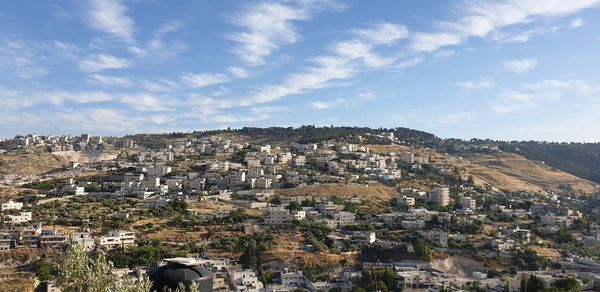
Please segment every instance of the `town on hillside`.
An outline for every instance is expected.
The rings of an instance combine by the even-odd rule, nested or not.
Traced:
[[[198,291],[280,292],[291,291],[499,291],[600,291],[600,195],[595,184],[514,154],[509,155],[492,143],[456,143],[441,149],[395,135],[394,131],[375,131],[300,139],[250,135],[239,130],[181,134],[141,135],[122,137],[24,135],[0,142],[0,286],[23,291],[71,291],[65,279],[65,256],[75,246],[92,259],[102,256],[114,266],[108,272],[135,279],[146,275],[159,290],[171,285],[174,278],[198,283]],[[483,164],[480,157],[493,157],[500,160]],[[192,270],[196,278],[186,278]]]

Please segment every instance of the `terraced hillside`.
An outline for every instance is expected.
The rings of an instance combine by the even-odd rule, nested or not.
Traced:
[[[454,160],[455,165],[465,168],[467,174],[473,175],[476,181],[487,183],[499,189],[514,191],[522,190],[539,192],[544,193],[550,191],[558,192],[569,189],[582,193],[593,194],[597,189],[594,183],[570,174],[548,166],[540,162],[529,160],[519,155],[504,153],[498,153],[496,154],[471,154],[463,156],[463,160]]]

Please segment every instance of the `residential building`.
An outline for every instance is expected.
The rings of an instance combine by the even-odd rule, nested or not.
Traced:
[[[447,206],[449,205],[450,195],[449,188],[443,187],[437,187],[439,188],[434,188],[429,194],[429,198],[430,202],[440,206]]]
[[[121,247],[126,247],[135,244],[135,233],[133,232],[117,230],[113,230],[104,235],[101,236],[96,239],[96,245],[99,247],[109,249],[113,249]]]

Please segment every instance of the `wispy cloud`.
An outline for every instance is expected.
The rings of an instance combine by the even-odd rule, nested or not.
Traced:
[[[129,42],[135,41],[133,35],[135,27],[134,21],[126,15],[127,7],[119,0],[89,0],[87,7],[87,11],[85,19],[90,27],[116,37],[124,41]]]
[[[235,78],[248,78],[249,76],[249,74],[246,69],[239,67],[229,67],[228,70],[231,76]]]
[[[128,79],[123,77],[111,76],[97,74],[93,74],[95,75],[90,76],[89,80],[94,83],[95,83],[107,86],[124,87],[130,87],[134,84],[133,83],[132,81]]]
[[[443,123],[444,124],[455,124],[476,119],[476,113],[472,112],[462,111],[461,112],[457,112],[444,115],[439,118],[439,122]]]
[[[578,18],[574,19],[570,24],[571,29],[572,28],[576,28],[581,27],[585,24],[584,20],[580,18]]]
[[[18,39],[10,39],[0,43],[0,70],[6,73],[10,72],[20,78],[25,79],[30,79],[43,76],[47,74],[47,70],[40,61],[39,53],[37,49],[38,45],[37,43],[32,43]],[[0,78],[5,78],[12,75],[6,74]]]
[[[331,0],[307,0],[309,1],[287,2],[263,2],[250,5],[235,15],[229,17],[230,22],[242,28],[241,31],[226,35],[226,38],[236,43],[234,51],[242,60],[251,65],[259,65],[264,63],[265,58],[282,46],[294,43],[300,38],[294,25],[294,21],[307,20],[315,13],[327,8],[340,8],[341,5]]]
[[[157,29],[149,40],[145,42],[145,45],[141,46],[132,45],[128,47],[129,51],[139,57],[147,60],[160,61],[166,60],[179,55],[188,49],[188,45],[180,40],[169,38],[170,35],[182,29],[186,24],[181,20],[172,20],[164,23]]]
[[[102,71],[108,69],[118,69],[130,67],[132,64],[132,62],[126,59],[119,58],[109,55],[104,54],[100,54],[95,56],[92,58],[82,60],[78,63],[81,70],[89,72],[97,72]]]
[[[381,40],[375,41],[370,37],[365,37],[371,31],[376,35],[383,27],[398,26],[394,24],[379,24],[355,33],[356,37],[351,39],[337,42],[330,47],[330,54],[314,57],[314,65],[298,72],[287,75],[282,84],[262,86],[252,96],[241,101],[239,105],[246,106],[274,101],[289,95],[299,94],[307,91],[326,88],[332,86],[335,81],[347,80],[364,71],[382,69],[387,67],[396,66],[400,68],[414,65],[420,62],[420,58],[403,59],[397,56],[391,56],[383,57],[376,53],[377,48],[384,44],[389,44],[404,38],[406,34],[397,34],[387,38],[383,44]]]
[[[504,1],[463,1],[459,10],[460,18],[455,21],[444,21],[436,23],[437,30],[430,32],[415,33],[409,47],[416,52],[433,52],[445,46],[461,44],[471,37],[486,37],[492,32],[499,30],[512,25],[530,23],[540,18],[557,17],[568,15],[599,4],[600,0],[573,0],[569,1],[555,0],[538,1],[534,0]]]
[[[505,90],[501,93],[497,100],[492,104],[492,108],[495,112],[503,114],[510,113],[526,109],[536,108],[546,103],[560,100],[566,92],[571,93],[572,97],[588,96],[592,93],[597,91],[584,80],[560,80],[551,79],[533,83],[521,83],[517,89]]]
[[[379,23],[368,29],[357,30],[356,33],[365,39],[370,41],[375,44],[388,44],[393,43],[400,39],[406,38],[410,34],[406,26],[397,24],[389,23]]]
[[[203,73],[199,74],[189,73],[184,73],[181,78],[182,78],[183,82],[191,87],[195,88],[199,88],[217,84],[229,82],[229,78],[227,75],[219,73]]]
[[[61,106],[66,102],[70,102],[78,104],[90,104],[111,101],[115,99],[115,95],[100,91],[89,91],[75,92],[59,90],[49,91],[39,91],[35,90],[27,91],[11,90],[9,91],[3,91],[0,94],[0,99],[2,102],[4,108],[15,109],[29,108],[34,106],[46,104],[48,105]]]
[[[467,81],[451,83],[451,85],[452,85],[468,90],[474,90],[489,89],[494,88],[496,84],[494,79],[487,77],[485,77],[475,81]]]
[[[505,61],[502,63],[505,68],[513,72],[518,73],[524,73],[529,71],[533,69],[537,66],[538,62],[538,60],[534,58],[524,58],[526,59],[521,59],[509,60]]]
[[[308,104],[311,107],[318,110],[324,110],[333,108],[341,106],[350,106],[358,103],[365,102],[373,101],[377,99],[376,95],[372,91],[367,91],[359,94],[355,97],[351,98],[340,98],[330,101],[315,101]]]

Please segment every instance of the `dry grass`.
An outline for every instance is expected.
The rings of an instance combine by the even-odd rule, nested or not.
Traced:
[[[288,234],[276,236],[276,246],[262,255],[267,268],[276,269],[280,269],[291,264],[299,267],[303,270],[310,270],[314,271],[323,270],[332,270],[342,266],[353,266],[356,262],[356,257],[351,255],[342,255],[323,252],[306,252],[301,249],[301,243],[303,239],[300,233],[296,230],[290,230]]]
[[[5,292],[34,292],[37,285],[37,281],[33,278],[25,279],[18,278],[16,279],[12,279],[0,280],[0,291]],[[0,275],[1,277],[5,275]]]
[[[596,188],[595,184],[575,176],[549,167],[539,162],[528,160],[521,156],[507,153],[499,153],[497,154],[473,154],[465,156],[463,160],[457,160],[457,166],[464,168],[466,171],[466,176],[470,174],[474,176],[476,183],[487,183],[499,189],[514,191],[530,191],[544,193],[548,191],[561,191],[560,185],[569,185],[576,191],[582,193],[591,194],[595,192]]]
[[[538,246],[534,246],[532,249],[540,256],[546,257],[550,259],[557,260],[561,259],[562,257],[560,253],[557,249],[545,247]]]
[[[27,154],[23,153],[10,153],[0,154],[0,174],[14,174],[22,176],[40,175],[64,166],[68,162],[64,159],[41,151],[35,151],[37,152]]]
[[[336,184],[331,183],[327,184],[323,184],[304,186],[291,189],[280,189],[276,190],[276,194],[281,195],[287,195],[298,196],[300,195],[316,197],[322,197],[320,198],[335,196],[342,198],[350,198],[356,196],[360,197],[364,201],[386,201],[398,195],[398,193],[395,188],[389,187],[378,183],[366,185],[353,183],[343,184]]]

